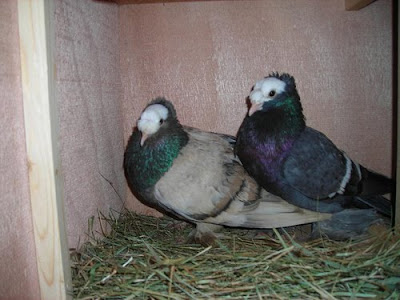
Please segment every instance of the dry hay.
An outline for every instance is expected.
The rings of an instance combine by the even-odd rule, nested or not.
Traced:
[[[366,238],[356,241],[339,242],[323,239],[301,243],[296,241],[285,231],[276,231],[271,235],[254,235],[254,231],[229,229],[225,233],[228,238],[220,241],[218,247],[207,247],[182,243],[192,228],[166,217],[162,219],[125,212],[119,218],[102,216],[111,226],[111,232],[101,239],[92,238],[78,251],[71,251],[73,279],[73,297],[81,299],[331,299],[400,299],[400,240],[391,231],[379,226]]]

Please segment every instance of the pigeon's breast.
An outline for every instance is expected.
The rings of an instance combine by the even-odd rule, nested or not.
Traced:
[[[228,193],[228,188],[223,184],[222,179],[226,177],[222,165],[220,158],[221,149],[216,149],[213,153],[213,148],[206,144],[191,140],[181,151],[179,155],[175,158],[173,163],[169,170],[160,179],[155,186],[155,193],[157,200],[177,213],[189,219],[194,215],[211,214],[215,207],[215,203],[218,203],[225,193]]]

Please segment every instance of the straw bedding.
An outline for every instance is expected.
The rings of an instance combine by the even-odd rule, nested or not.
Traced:
[[[77,299],[364,299],[400,299],[400,239],[391,231],[380,225],[371,228],[369,235],[356,241],[339,242],[325,239],[302,242],[297,241],[297,231],[274,230],[271,235],[252,230],[226,229],[224,233],[226,238],[219,241],[217,246],[207,247],[185,243],[186,238],[192,228],[167,217],[159,218],[137,215],[131,212],[125,211],[119,216],[111,213],[107,218],[101,214],[100,218],[110,226],[111,230],[100,239],[90,235],[89,241],[77,250],[71,250],[73,281],[73,297]]]

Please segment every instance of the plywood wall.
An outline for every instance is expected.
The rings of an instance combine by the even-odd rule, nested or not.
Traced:
[[[118,5],[95,1],[55,0],[56,42],[55,56],[56,66],[56,94],[60,107],[61,158],[64,175],[65,208],[69,247],[77,247],[79,241],[83,241],[88,230],[88,221],[93,215],[95,219],[95,231],[99,230],[97,220],[99,210],[107,215],[111,208],[118,210],[122,207],[122,201],[111,186],[102,176],[111,182],[122,198],[125,194],[126,186],[122,168],[123,150],[123,128],[121,102],[121,91],[119,65]]]
[[[123,88],[124,126],[124,137],[126,141],[142,109],[149,100],[157,96],[165,96],[174,102],[182,123],[203,129],[235,134],[246,112],[245,100],[254,82],[273,71],[288,72],[295,76],[308,124],[324,132],[352,157],[369,167],[387,175],[391,175],[392,99],[392,55],[391,0],[376,1],[360,11],[350,12],[344,10],[343,0],[310,0],[284,1],[264,0],[260,1],[238,1],[174,3],[120,6],[121,79]],[[146,208],[137,204],[128,192],[129,202],[138,210],[147,212]]]
[[[9,0],[0,2],[0,104],[0,190],[1,194],[0,199],[1,208],[0,213],[0,266],[2,266],[0,285],[0,299],[39,299],[40,295],[38,278],[29,193],[27,156],[26,155],[24,124],[21,84],[21,73],[19,47],[18,24],[17,1]]]
[[[69,247],[76,247],[87,231],[89,218],[99,211],[106,213],[112,208],[119,210],[123,203],[107,181],[111,182],[128,207],[141,213],[155,213],[136,201],[127,188],[122,168],[123,151],[128,137],[145,104],[154,97],[165,96],[174,102],[182,123],[203,129],[235,134],[246,112],[245,99],[255,81],[273,71],[288,72],[295,76],[309,125],[324,132],[351,156],[367,166],[389,175],[391,171],[392,102],[392,55],[391,0],[377,1],[360,11],[345,12],[342,0],[286,0],[191,2],[119,6],[101,1],[55,0],[55,47],[56,97],[59,102],[61,160],[64,178],[65,208]],[[23,119],[16,0],[2,0],[0,4],[0,83],[1,99],[0,188],[1,192],[0,235],[3,239],[0,251],[0,264],[5,267],[0,285],[0,296],[38,299],[39,292],[33,240]]]

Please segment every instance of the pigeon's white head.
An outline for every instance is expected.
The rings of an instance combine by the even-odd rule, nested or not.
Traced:
[[[285,81],[275,77],[266,77],[255,84],[249,96],[251,104],[248,114],[250,116],[257,111],[262,109],[263,104],[268,101],[274,100],[279,94],[285,91],[286,85]]]
[[[152,104],[147,107],[142,113],[138,121],[137,126],[139,130],[142,134],[141,142],[140,143],[142,147],[147,138],[158,131],[160,127],[163,123],[168,117],[168,109],[164,105],[160,104]]]

